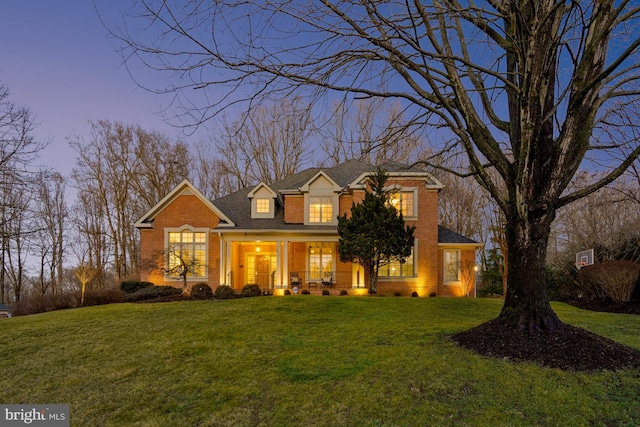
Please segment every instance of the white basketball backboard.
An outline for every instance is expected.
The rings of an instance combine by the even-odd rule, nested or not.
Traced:
[[[588,250],[579,252],[576,255],[576,261],[575,263],[577,268],[579,269],[582,267],[594,264],[594,252],[593,248]]]

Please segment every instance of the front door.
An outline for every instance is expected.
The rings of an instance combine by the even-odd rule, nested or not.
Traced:
[[[270,268],[271,260],[269,255],[257,255],[256,258],[256,273],[255,282],[262,288],[270,288],[270,277],[271,273]]]
[[[256,254],[248,254],[246,258],[246,263],[247,268],[246,272],[245,283],[252,284],[257,284],[262,288],[271,288],[271,276],[276,267],[276,256],[270,253],[264,254],[254,253]]]

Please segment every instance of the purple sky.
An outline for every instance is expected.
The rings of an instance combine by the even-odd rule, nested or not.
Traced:
[[[124,67],[97,15],[92,0],[1,0],[0,5],[0,82],[9,89],[11,101],[32,110],[39,124],[34,136],[41,140],[51,140],[50,145],[39,161],[43,164],[54,167],[63,174],[68,174],[75,163],[75,153],[66,142],[68,137],[79,136],[86,139],[90,136],[87,120],[108,120],[141,125],[145,130],[161,132],[175,139],[180,131],[165,124],[158,114],[169,100],[137,88]],[[130,0],[96,0],[97,8],[110,23],[116,20],[121,7],[131,9]]]

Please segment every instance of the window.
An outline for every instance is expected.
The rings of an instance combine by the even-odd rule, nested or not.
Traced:
[[[173,232],[168,233],[169,244],[168,247],[168,265],[169,275],[173,277],[180,277],[181,270],[180,266],[186,264],[188,270],[187,277],[206,277],[206,261],[207,257],[206,232],[197,232],[186,230],[185,231]]]
[[[460,251],[454,250],[445,250],[443,255],[444,267],[444,283],[451,282],[460,282]]]
[[[414,191],[399,191],[394,193],[390,197],[389,204],[395,207],[405,217],[411,217],[415,216],[414,203]]]
[[[334,221],[333,214],[333,202],[332,197],[309,197],[309,223],[330,223]]]
[[[320,280],[324,273],[330,273],[333,269],[333,244],[329,243],[320,243],[315,245],[309,246],[309,280]]]
[[[258,198],[260,199],[256,199],[256,212],[259,213],[269,213],[270,211],[270,199],[262,198]]]
[[[399,261],[394,261],[386,265],[380,267],[378,273],[379,277],[415,277],[414,268],[414,262],[413,251],[410,256],[406,258],[404,263],[400,263]]]

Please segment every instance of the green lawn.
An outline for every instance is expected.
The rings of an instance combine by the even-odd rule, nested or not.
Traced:
[[[291,296],[149,304],[119,304],[46,313],[0,321],[0,403],[70,404],[71,426],[310,426],[317,425],[340,426],[531,426],[640,425],[640,371],[573,373],[482,357],[460,348],[446,339],[449,334],[469,328],[497,316],[502,300],[428,298]],[[598,333],[640,349],[640,319],[632,316],[585,312],[563,304],[553,305],[563,321]]]

